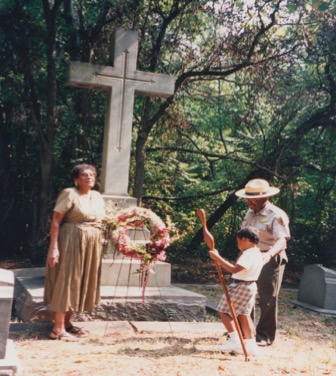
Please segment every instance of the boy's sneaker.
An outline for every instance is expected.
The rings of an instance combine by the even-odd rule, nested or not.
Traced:
[[[247,339],[246,341],[245,339],[245,344],[248,355],[257,357],[260,353],[260,350],[255,340],[253,339]]]
[[[240,341],[233,340],[230,338],[222,345],[217,347],[218,351],[225,352],[233,352],[237,354],[244,354],[242,348]]]

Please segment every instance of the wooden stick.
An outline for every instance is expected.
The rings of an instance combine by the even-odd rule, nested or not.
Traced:
[[[241,344],[245,357],[245,361],[248,361],[249,359],[248,355],[239,323],[227,288],[220,264],[216,261],[214,261],[220,282],[227,300],[228,305],[230,309],[231,315],[234,321],[236,329],[238,333]],[[203,229],[203,233],[204,239],[206,243],[211,251],[215,249],[215,241],[213,236],[207,228],[205,211],[202,209],[198,209],[197,213],[202,223]]]

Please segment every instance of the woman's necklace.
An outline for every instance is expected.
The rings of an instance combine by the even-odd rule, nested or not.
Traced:
[[[82,200],[87,202],[90,203],[92,202],[92,195],[91,191],[86,192],[88,193],[82,193],[80,190],[80,197]]]

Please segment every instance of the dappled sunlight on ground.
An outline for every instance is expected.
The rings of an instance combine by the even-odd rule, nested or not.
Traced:
[[[105,376],[116,375],[124,376],[141,375],[150,376],[154,375],[189,376],[220,375],[230,376],[269,375],[305,375],[310,376],[335,375],[336,363],[336,318],[325,317],[295,306],[289,301],[296,298],[297,290],[282,290],[279,311],[279,333],[273,346],[262,348],[260,356],[247,362],[242,355],[221,354],[215,348],[226,339],[224,327],[223,332],[173,331],[163,333],[158,331],[108,330],[102,336],[92,332],[88,338],[82,339],[77,343],[69,343],[61,341],[52,341],[47,338],[51,326],[35,325],[24,331],[11,332],[10,337],[14,340],[14,345],[23,364],[24,370],[23,376],[53,375],[57,376],[70,375],[82,376],[86,375]],[[214,301],[221,294],[220,286],[208,286],[204,289],[198,288],[197,292],[209,294]],[[210,320],[218,320],[215,316],[209,316]],[[187,287],[195,290],[198,286]]]

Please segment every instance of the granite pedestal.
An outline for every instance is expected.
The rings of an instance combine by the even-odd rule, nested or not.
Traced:
[[[205,315],[206,297],[172,285],[170,280],[171,270],[170,263],[157,262],[149,278],[145,293],[144,301],[142,295],[142,289],[139,283],[139,276],[136,272],[140,265],[139,260],[133,260],[124,264],[122,259],[104,259],[102,266],[101,295],[100,303],[93,312],[74,315],[74,320],[80,321],[103,320],[163,321],[204,321]],[[16,279],[14,307],[16,316],[22,321],[52,321],[53,313],[49,311],[43,300],[45,273],[45,268],[14,269]]]

